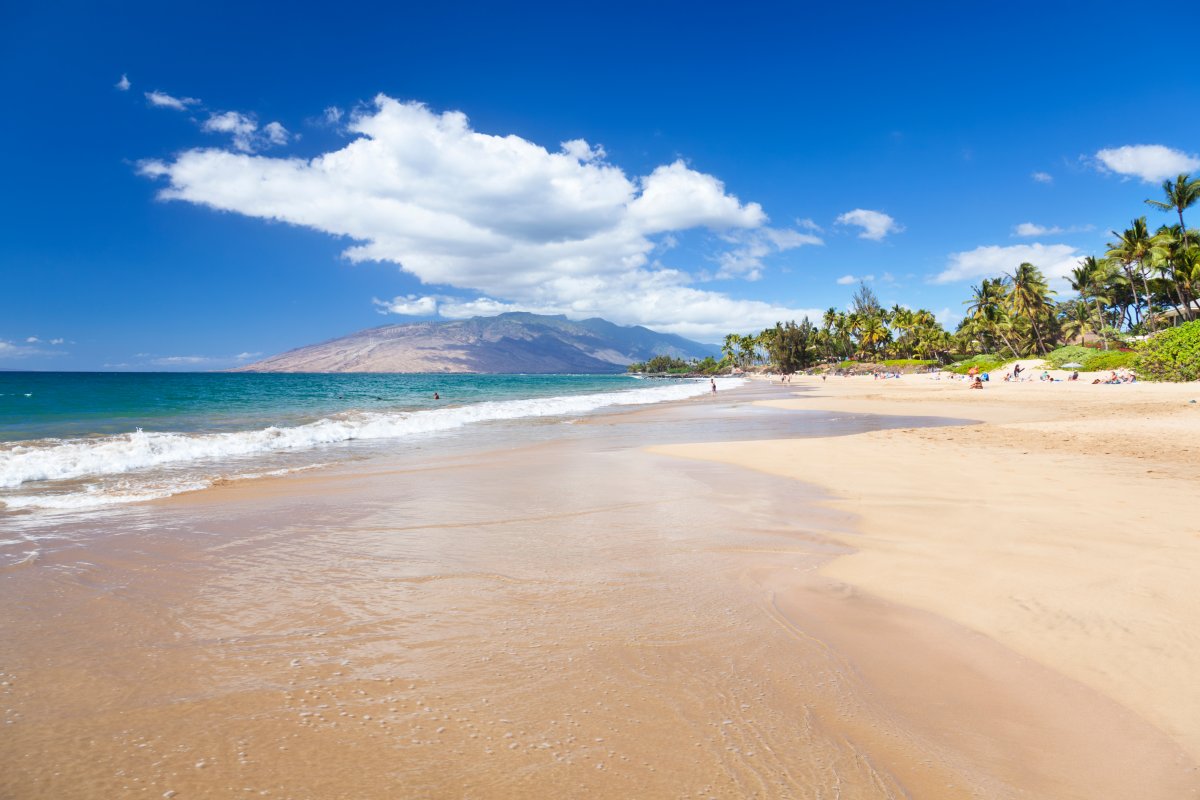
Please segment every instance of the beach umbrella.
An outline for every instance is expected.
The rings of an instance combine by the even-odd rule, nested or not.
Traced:
[[[1070,362],[1063,365],[1062,366],[1063,369],[1077,369],[1082,367],[1083,365],[1077,362]]]

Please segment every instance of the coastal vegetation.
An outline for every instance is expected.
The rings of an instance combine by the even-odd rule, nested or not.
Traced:
[[[1200,380],[1200,319],[1163,332],[1149,339],[1138,348],[1135,364],[1139,374],[1150,380],[1173,381],[1187,381]]]
[[[709,355],[703,359],[684,359],[663,354],[655,356],[643,362],[636,362],[628,365],[627,371],[631,373],[672,374],[715,374],[721,371],[721,364]]]
[[[1060,300],[1039,266],[1027,262],[1016,265],[1010,272],[981,279],[964,302],[966,314],[950,334],[929,309],[884,308],[871,288],[861,283],[846,310],[829,308],[818,321],[781,322],[754,335],[727,334],[722,349],[721,369],[764,367],[786,373],[822,365],[846,369],[861,365],[914,367],[938,362],[963,372],[974,365],[986,371],[1018,358],[1045,358],[1055,366],[1076,363],[1084,370],[1106,370],[1132,366],[1150,380],[1195,380],[1200,372],[1200,230],[1186,228],[1184,212],[1200,201],[1200,179],[1183,174],[1162,184],[1162,199],[1146,199],[1146,205],[1176,218],[1152,230],[1146,216],[1136,217],[1123,231],[1114,231],[1104,253],[1084,256],[1066,279],[1074,293]]]

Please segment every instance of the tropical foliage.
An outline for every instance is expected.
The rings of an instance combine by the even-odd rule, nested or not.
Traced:
[[[1139,375],[1147,380],[1172,381],[1191,381],[1200,379],[1200,319],[1180,326],[1152,337],[1140,345],[1136,353],[1135,366]]]
[[[700,360],[694,360],[688,361],[667,355],[657,355],[644,362],[636,362],[628,365],[627,371],[633,373],[685,374],[696,373],[714,373],[720,370],[720,364],[710,357]]]
[[[1033,263],[1016,264],[1006,273],[985,278],[971,289],[963,318],[952,335],[945,331],[931,312],[895,306],[886,310],[869,287],[861,283],[847,310],[829,308],[819,321],[783,322],[754,336],[730,334],[725,338],[723,364],[739,367],[767,365],[784,372],[837,362],[880,363],[888,360],[911,359],[994,366],[1017,358],[1048,357],[1066,342],[1085,346],[1061,363],[1079,362],[1087,369],[1108,369],[1128,364],[1132,358],[1124,344],[1174,325],[1200,319],[1200,231],[1187,228],[1184,213],[1200,201],[1200,179],[1183,174],[1162,184],[1163,199],[1146,199],[1148,206],[1172,214],[1173,220],[1153,230],[1145,215],[1132,220],[1126,229],[1113,232],[1104,254],[1085,256],[1066,278],[1073,294],[1060,298],[1041,269]]]

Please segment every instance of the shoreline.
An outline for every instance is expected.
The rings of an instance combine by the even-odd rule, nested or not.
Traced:
[[[846,566],[905,553],[862,525],[869,487],[851,509],[821,484],[783,471],[796,447],[846,451],[855,442],[950,439],[988,425],[951,425],[984,408],[943,402],[932,421],[930,398],[822,392],[818,382],[785,387],[759,382],[720,395],[593,416],[533,441],[488,439],[481,448],[352,462],[318,472],[240,482],[144,504],[35,561],[0,571],[0,599],[10,611],[0,625],[11,652],[0,667],[7,722],[0,795],[81,797],[134,796],[222,797],[248,789],[263,796],[315,797],[474,796],[798,797],[840,789],[842,798],[1195,797],[1195,761],[1124,702],[949,616],[888,596]]]
[[[765,403],[779,409],[931,414],[977,418],[976,425],[873,432],[839,438],[656,447],[658,453],[716,462],[804,482],[829,492],[831,507],[856,516],[856,533],[827,532],[830,538],[855,550],[822,566],[821,575],[885,601],[951,621],[1126,707],[1168,735],[1194,765],[1200,758],[1200,703],[1191,686],[1200,667],[1200,641],[1189,632],[1200,605],[1191,577],[1200,566],[1200,538],[1186,498],[1199,496],[1200,481],[1183,466],[1195,463],[1200,420],[1198,385],[991,384],[981,393],[960,384],[909,378],[896,381],[807,378],[795,383],[804,393]]]

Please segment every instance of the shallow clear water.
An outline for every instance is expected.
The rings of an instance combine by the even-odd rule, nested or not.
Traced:
[[[650,404],[700,395],[710,390],[707,381],[647,380],[618,375],[250,374],[0,373],[0,502],[8,514],[36,509],[79,509],[143,500],[203,488],[217,481],[296,471],[371,453],[372,448],[406,446],[435,437],[455,437],[493,423],[578,417],[612,407]]]

